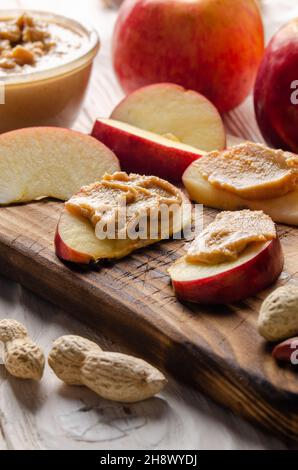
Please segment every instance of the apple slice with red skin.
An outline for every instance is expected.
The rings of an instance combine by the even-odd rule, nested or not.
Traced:
[[[100,259],[115,258],[120,258],[131,252],[131,245],[125,240],[100,240],[96,237],[94,228],[88,219],[71,214],[68,210],[64,209],[62,213],[57,227],[54,241],[55,245],[56,253],[59,258],[70,262],[82,264],[88,264],[96,261]]]
[[[118,259],[123,257],[135,250],[160,241],[159,239],[149,240],[140,239],[130,241],[126,239],[100,239],[96,237],[94,227],[88,219],[71,213],[66,208],[62,212],[57,228],[54,241],[56,253],[59,258],[70,262],[82,264],[87,264],[95,262],[101,259]],[[175,220],[174,227],[171,227],[171,233],[177,233],[191,224],[191,212],[185,209],[185,205],[190,204],[185,196],[183,196],[182,215]]]
[[[155,175],[173,182],[181,182],[182,175],[188,166],[195,160],[206,153],[188,145],[166,138],[154,133],[146,131],[126,123],[110,119],[97,119],[92,130],[92,136],[96,138],[114,152],[118,158],[122,169],[128,173],[133,172],[148,175]]]
[[[159,83],[143,87],[128,95],[118,104],[110,116],[111,118],[163,136],[172,135],[180,142],[204,151],[221,150],[225,148],[226,144],[226,135],[224,125],[221,117],[215,106],[203,95],[193,90],[186,89],[178,85],[171,83]]]
[[[111,118],[114,122],[114,129],[102,126],[109,123],[101,121],[95,124],[92,134],[114,150],[121,162],[125,170],[148,174],[153,174],[172,181],[180,182],[184,169],[197,158],[205,152],[224,149],[226,145],[226,135],[222,119],[217,109],[206,97],[192,90],[187,90],[180,86],[170,83],[159,83],[141,88],[128,95],[119,103],[111,114]],[[115,120],[135,127],[131,128],[117,124],[117,130]]]
[[[248,297],[255,295],[276,281],[282,270],[284,260],[280,242],[278,238],[264,243],[255,243],[248,246],[240,255],[237,260],[216,265],[210,265],[199,263],[191,263],[186,261],[184,257],[179,259],[169,268],[169,272],[175,292],[178,298],[182,300],[206,304],[224,304],[241,301]]]

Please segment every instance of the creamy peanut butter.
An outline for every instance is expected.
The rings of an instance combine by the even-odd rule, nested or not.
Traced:
[[[0,77],[3,76],[17,74],[25,74],[32,71],[48,69],[60,64],[81,48],[85,38],[78,33],[55,23],[45,22],[25,13],[14,19],[4,19],[0,20]]]
[[[106,224],[119,220],[119,212],[121,208],[125,209],[125,220],[121,228],[117,226],[118,236],[120,235],[120,230],[126,234],[130,226],[142,217],[148,217],[150,211],[160,208],[162,204],[167,206],[174,205],[182,205],[182,195],[180,191],[168,182],[155,176],[143,176],[135,174],[128,174],[124,172],[117,172],[111,175],[105,174],[101,181],[84,187],[65,204],[67,210],[76,215],[82,216],[89,219],[95,227],[99,222]]]
[[[196,262],[208,264],[217,264],[237,259],[239,255],[249,244],[257,242],[264,242],[276,238],[276,230],[272,219],[261,211],[241,210],[243,211],[227,212],[229,211],[222,212],[216,216],[215,220],[210,224],[204,230],[192,243],[186,255],[186,260],[192,262]]]
[[[195,164],[205,179],[215,187],[223,189],[247,199],[256,200],[268,199],[282,196],[298,188],[298,156],[291,153],[280,150],[273,150],[262,145],[250,142],[247,142],[221,152],[217,151],[211,152],[197,160]]]
[[[1,90],[4,103],[0,103],[0,133],[24,127],[45,126],[71,127],[79,112],[84,98],[90,76],[93,60],[99,48],[99,40],[97,34],[93,29],[74,20],[53,13],[29,11],[21,15],[18,10],[1,10],[0,15],[0,82],[3,86]]]

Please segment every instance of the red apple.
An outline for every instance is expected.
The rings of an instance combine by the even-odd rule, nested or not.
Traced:
[[[117,121],[109,119],[97,119],[93,127],[92,136],[96,138],[112,150],[117,156],[120,162],[121,168],[128,173],[132,172],[149,175],[155,175],[173,182],[180,182],[185,169],[195,160],[206,153],[195,148],[140,129],[136,127]]]
[[[263,26],[259,6],[255,0],[153,0],[127,0],[121,7],[113,38],[113,59],[115,71],[125,92],[129,92],[148,84],[160,82],[172,82],[200,92],[212,101],[221,112],[226,112],[239,105],[250,92],[264,49],[264,39]]]
[[[256,117],[262,133],[265,139],[270,145],[292,151],[298,153],[298,18],[286,25],[278,31],[269,44],[259,69],[255,85],[254,98]]]
[[[175,292],[178,298],[182,300],[207,304],[223,304],[235,302],[243,300],[248,297],[256,294],[260,291],[266,288],[276,280],[282,271],[283,265],[283,255],[279,239],[277,238],[265,243],[256,243],[251,245],[241,254],[237,260],[216,265],[209,265],[201,263],[191,263],[186,261],[184,257],[178,260],[169,270]]]

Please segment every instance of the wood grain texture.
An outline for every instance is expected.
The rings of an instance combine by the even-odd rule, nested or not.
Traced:
[[[218,407],[200,394],[171,380],[168,387],[157,399],[149,400],[143,404],[124,406],[104,401],[84,388],[62,386],[47,367],[41,384],[20,381],[10,376],[0,366],[0,449],[136,449],[285,449],[284,444],[251,426],[228,411]],[[113,73],[110,54],[112,29],[116,18],[116,13],[103,8],[101,0],[85,0],[84,4],[70,0],[1,0],[1,8],[28,8],[49,10],[93,23],[101,37],[101,49],[95,63],[88,94],[82,111],[75,125],[76,130],[89,132],[95,117],[109,115],[115,105],[123,95]],[[26,324],[33,338],[48,352],[54,339],[63,334],[80,334],[99,343],[104,349],[124,352],[126,348],[117,344],[101,334],[101,328],[90,328],[52,304],[44,301],[16,283],[0,276],[0,318],[13,317]],[[225,116],[226,129],[237,137],[262,141],[255,122],[251,97],[241,107]],[[284,23],[298,14],[298,7],[293,0],[261,0],[267,40]],[[43,240],[34,244],[34,248],[38,253],[38,246],[52,255],[51,234],[57,214],[50,218],[47,212],[42,223],[35,210],[30,213],[32,225],[37,232],[44,231]],[[32,278],[28,281],[24,273],[26,268],[24,258],[21,264],[23,277],[32,290]],[[30,242],[26,235],[26,229],[22,230],[23,235],[14,242],[23,241],[30,247]],[[248,306],[243,318],[249,317],[252,306]],[[229,345],[226,341],[218,346],[221,350]],[[143,267],[135,267],[146,278]],[[233,326],[237,329],[237,322],[234,318]],[[50,244],[43,248],[45,239]],[[15,258],[10,250],[10,257]],[[266,371],[269,366],[264,363]]]
[[[261,301],[270,291],[263,292],[257,297],[236,305],[209,308],[177,301],[170,284],[167,269],[171,263],[184,253],[184,241],[173,241],[163,242],[137,252],[117,262],[100,264],[92,270],[82,269],[61,263],[54,254],[53,234],[63,204],[47,201],[0,209],[0,260],[2,273],[92,325],[100,332],[123,344],[133,352],[141,355],[185,382],[204,392],[218,402],[280,435],[298,440],[298,377],[292,370],[279,367],[271,357],[270,350],[256,331],[256,321]],[[280,225],[279,230],[286,261],[279,284],[292,283],[298,284],[298,274],[297,229]],[[204,223],[210,222],[214,215],[214,211],[204,209]]]

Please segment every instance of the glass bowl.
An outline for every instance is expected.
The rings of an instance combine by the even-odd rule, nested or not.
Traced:
[[[53,23],[70,30],[82,37],[82,46],[68,58],[62,58],[61,64],[41,69],[32,70],[21,73],[8,73],[0,77],[0,83],[4,97],[4,104],[0,104],[0,133],[24,127],[39,126],[49,126],[70,127],[78,116],[88,85],[94,59],[99,49],[99,39],[95,30],[89,26],[63,16],[47,12],[32,10],[28,10],[27,13],[44,22]],[[24,10],[0,10],[0,21],[17,18],[22,14]]]

